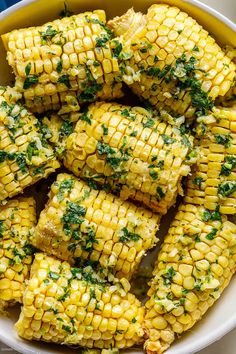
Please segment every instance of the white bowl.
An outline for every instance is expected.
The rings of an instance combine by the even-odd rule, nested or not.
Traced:
[[[218,43],[223,44],[230,44],[236,46],[236,26],[228,19],[216,11],[200,2],[192,0],[183,1],[175,0],[165,0],[161,1],[155,0],[89,0],[67,0],[68,7],[76,13],[97,8],[103,8],[107,13],[108,17],[112,17],[123,13],[129,8],[133,6],[136,10],[140,10],[144,11],[153,3],[163,2],[178,6],[200,22],[208,31],[214,35]],[[166,354],[191,354],[205,347],[218,340],[236,326],[236,303],[235,299],[236,289],[235,277],[229,286],[213,307],[197,325],[173,344]],[[64,0],[24,0],[0,14],[0,35],[8,31],[13,29],[41,24],[58,16],[64,5]],[[19,339],[14,329],[14,325],[19,314],[19,308],[11,309],[9,318],[0,317],[0,340],[9,346],[22,353],[29,354],[47,354],[72,353],[75,351],[70,348],[48,344],[40,342],[30,342]],[[0,85],[8,84],[12,78],[10,71],[5,59],[5,52],[1,42],[0,47]],[[134,354],[143,352],[137,349],[132,349],[126,352]]]

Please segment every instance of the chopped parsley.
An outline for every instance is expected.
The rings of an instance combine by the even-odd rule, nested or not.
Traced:
[[[136,137],[138,133],[138,131],[134,131],[132,132],[131,132],[130,136],[132,137]]]
[[[119,241],[123,242],[121,243],[126,243],[132,241],[137,241],[142,237],[139,234],[131,232],[125,227],[123,229],[122,227],[119,237]]]
[[[60,276],[59,274],[52,271],[49,271],[48,276],[48,277],[53,280],[57,280],[61,277]]]
[[[19,168],[20,169],[22,173],[26,173],[26,166],[27,168],[26,158],[24,153],[18,153],[16,159],[16,163],[18,164]]]
[[[206,239],[211,240],[213,240],[215,235],[217,234],[218,230],[216,228],[212,228],[212,231],[208,234],[206,235]]]
[[[92,118],[91,114],[88,113],[88,108],[86,107],[83,111],[82,115],[80,116],[80,120],[84,121],[90,125],[91,125],[92,121],[91,117]]]
[[[147,122],[142,122],[143,127],[146,128],[152,128],[154,126],[155,122],[153,119],[149,118],[145,121]]]
[[[88,252],[91,252],[93,248],[93,244],[95,243],[99,243],[98,242],[96,238],[96,235],[93,227],[89,227],[88,226],[85,240],[85,244],[83,246],[82,244],[82,249]]]
[[[74,180],[72,179],[67,179],[63,181],[62,181],[59,186],[59,190],[57,194],[57,197],[58,201],[62,201],[64,198],[64,194],[66,193],[70,193],[74,185]]]
[[[172,136],[170,136],[166,134],[161,134],[161,136],[165,144],[170,145],[168,144],[172,144],[177,141],[175,140],[177,139],[170,137]]]
[[[72,135],[73,129],[73,123],[68,121],[63,121],[62,125],[61,125],[59,133],[60,135],[60,137],[66,137],[70,135],[71,133]]]
[[[173,278],[176,274],[176,273],[173,267],[171,265],[170,269],[169,267],[165,274],[162,275],[162,276],[164,279],[164,285],[168,286],[169,285],[172,283]]]
[[[39,150],[37,146],[35,141],[30,141],[27,147],[26,154],[26,156],[29,161],[31,161],[33,156],[38,156],[39,154]]]
[[[227,197],[236,191],[236,182],[234,181],[226,181],[224,182],[223,182],[219,185],[218,190],[218,195],[222,196],[223,197]]]
[[[62,69],[62,61],[60,58],[58,62],[57,61],[56,71],[59,73],[61,73]]]
[[[107,34],[102,34],[101,36],[96,38],[96,43],[95,47],[98,48],[104,47],[105,48],[109,48],[107,47],[107,43],[110,39],[110,35],[109,37]]]
[[[97,150],[99,155],[106,155],[106,161],[111,168],[115,170],[120,167],[120,165],[123,161],[127,161],[129,158],[129,152],[128,148],[124,150],[124,146],[121,147],[119,151],[120,156],[117,156],[118,152],[116,152],[116,150],[112,148],[108,145],[102,142],[98,142],[97,145]]]
[[[219,206],[218,206],[215,211],[211,211],[208,209],[207,209],[203,212],[202,219],[202,220],[207,222],[207,221],[211,220],[214,221],[216,220],[221,221],[221,215],[219,211]]]
[[[42,40],[43,45],[44,44],[48,41],[50,40],[59,33],[57,30],[53,29],[54,28],[50,25],[48,25],[46,29],[47,30],[43,32],[39,32]]]
[[[32,65],[30,61],[26,66],[25,69],[25,73],[27,77],[30,73],[30,72]]]
[[[68,74],[63,74],[65,75],[61,75],[58,79],[58,82],[64,84],[67,88],[71,89],[71,86],[69,76]]]
[[[181,138],[181,143],[187,147],[190,148],[192,148],[192,145],[190,141],[186,135],[183,135],[182,140]]]
[[[149,171],[149,174],[153,180],[157,180],[158,178],[158,173],[152,169]]]
[[[119,58],[120,52],[121,54],[122,48],[123,48],[122,43],[117,40],[115,40],[112,42],[116,45],[114,46],[116,47],[112,48],[113,56],[117,58]]]
[[[217,144],[223,145],[225,148],[229,148],[231,144],[232,136],[229,134],[216,134],[215,136],[215,140]]]
[[[192,183],[198,187],[199,188],[201,188],[203,180],[203,178],[201,177],[195,177],[192,181]]]
[[[104,136],[108,135],[108,130],[107,126],[103,123],[102,125],[103,133]]]
[[[192,50],[192,51],[199,52],[199,47],[196,45],[195,44]]]
[[[159,201],[163,198],[165,197],[165,191],[164,193],[162,189],[159,185],[156,189],[157,194],[157,198]]]
[[[224,163],[221,168],[220,175],[229,176],[231,172],[235,167],[236,169],[236,157],[234,156],[226,156],[224,162]]]
[[[23,89],[25,90],[28,89],[34,85],[38,83],[38,76],[36,75],[28,75],[25,80],[23,85]]]

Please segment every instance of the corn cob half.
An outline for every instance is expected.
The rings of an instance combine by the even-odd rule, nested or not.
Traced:
[[[187,189],[185,200],[188,203],[203,205],[206,209],[214,210],[218,208],[222,214],[235,214],[236,210],[236,109],[216,109],[212,115],[198,118],[198,125],[197,130],[199,137],[196,142],[199,146],[198,163],[194,166],[192,175],[188,178]]]
[[[34,251],[33,247],[31,245],[31,238],[33,235],[36,222],[35,202],[33,198],[20,198],[18,199],[14,199],[8,202],[4,206],[0,206],[0,311],[12,304],[16,302],[21,302],[23,294],[25,280],[29,278],[29,272],[32,261],[32,255]]]
[[[41,213],[33,242],[34,246],[47,253],[52,254],[63,260],[65,260],[72,264],[80,264],[80,261],[90,260],[94,262],[98,262],[103,268],[112,269],[117,276],[130,278],[140,262],[142,257],[147,250],[154,246],[157,241],[156,234],[159,224],[159,216],[145,209],[123,201],[112,195],[108,194],[104,191],[100,191],[89,188],[84,182],[79,180],[71,175],[65,174],[60,174],[54,184],[52,185],[48,203],[46,207]]]
[[[78,345],[90,348],[127,348],[142,341],[143,332],[141,326],[144,314],[144,309],[134,295],[128,292],[130,286],[126,278],[119,282],[104,279],[103,275],[93,271],[91,267],[81,268],[71,268],[67,262],[62,262],[38,252],[35,257],[31,272],[31,276],[24,296],[22,312],[16,326],[19,336],[29,340],[39,340],[70,345]]]
[[[146,314],[144,323],[147,339],[145,343],[145,347],[148,353],[162,353],[168,348],[175,338],[192,327],[204,314],[220,296],[222,292],[228,284],[235,270],[236,256],[236,226],[218,212],[211,212],[203,207],[188,204],[180,206],[164,241],[154,268],[153,276],[148,293],[149,299],[146,304]]]
[[[98,99],[114,99],[122,96],[122,87],[118,59],[111,43],[112,34],[110,29],[106,27],[106,16],[104,10],[96,10],[53,21],[41,26],[15,30],[2,36],[3,42],[7,51],[7,59],[15,74],[16,78],[15,88],[24,94],[26,105],[34,112],[41,112],[52,109],[57,110],[61,108],[60,113],[79,110],[79,104],[94,101]]]
[[[186,13],[175,7],[164,4],[151,5],[146,16],[131,9],[122,16],[109,21],[108,25],[112,28],[123,46],[124,68],[123,80],[130,86],[134,93],[144,100],[149,102],[159,110],[163,109],[179,114],[183,114],[190,119],[196,114],[206,114],[213,108],[213,100],[218,96],[224,96],[229,89],[235,76],[235,66],[207,32],[192,18]]]
[[[48,145],[46,140],[39,128],[37,119],[21,105],[13,102],[14,96],[18,97],[14,90],[7,88],[1,88],[0,91],[0,176],[0,202],[7,198],[23,192],[24,188],[36,182],[42,178],[47,176],[60,166],[54,155],[53,149]]]
[[[100,102],[89,106],[81,115],[79,120],[76,124],[74,131],[67,139],[63,159],[65,166],[76,175],[104,186],[108,190],[118,193],[122,199],[129,199],[141,202],[158,213],[165,214],[168,208],[172,206],[175,202],[177,194],[182,192],[181,185],[182,177],[189,173],[191,161],[189,156],[193,145],[193,138],[188,134],[181,135],[179,130],[168,124],[157,119],[148,111],[140,107],[131,107],[113,103],[106,103]]]

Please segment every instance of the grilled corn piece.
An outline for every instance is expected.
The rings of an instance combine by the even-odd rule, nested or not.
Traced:
[[[15,30],[2,36],[3,42],[7,51],[7,59],[14,72],[16,79],[15,85],[16,89],[23,93],[26,104],[33,112],[41,112],[52,109],[56,110],[60,109],[61,114],[79,110],[79,104],[94,101],[99,98],[106,99],[119,98],[122,94],[122,86],[118,59],[110,41],[112,37],[110,29],[106,27],[106,16],[104,10],[97,10],[92,12],[88,12],[50,22],[42,26]]]
[[[189,204],[181,205],[165,239],[156,262],[152,279],[148,293],[149,299],[146,304],[146,314],[144,322],[144,329],[148,338],[145,343],[145,347],[148,353],[161,353],[166,350],[175,338],[192,327],[204,314],[220,296],[222,292],[229,282],[235,270],[236,256],[236,226],[218,212],[211,212],[203,207]]]
[[[39,340],[70,345],[78,345],[90,348],[126,348],[141,342],[143,333],[141,326],[143,320],[144,310],[133,294],[129,293],[130,285],[126,279],[119,281],[110,281],[103,277],[103,273],[94,272],[91,267],[81,268],[71,268],[67,262],[62,262],[39,252],[35,257],[31,272],[31,276],[24,296],[22,312],[16,326],[19,336],[29,340]]]
[[[47,176],[60,166],[55,158],[53,150],[48,144],[42,132],[40,132],[37,119],[22,106],[14,102],[14,98],[18,98],[17,94],[11,88],[0,88],[0,177],[0,202],[7,198],[22,192],[24,188],[36,182],[42,178]]]
[[[223,107],[236,107],[236,78],[229,91],[227,92],[225,96],[219,96],[216,101],[216,105]],[[229,46],[227,46],[224,49],[228,57],[236,64],[236,48],[233,48]]]
[[[187,189],[185,200],[188,203],[203,205],[206,208],[212,210],[219,208],[220,212],[224,214],[236,214],[236,109],[225,109],[216,109],[212,115],[198,118],[198,124],[197,131],[200,137],[196,142],[199,146],[198,163],[194,166],[192,176],[188,178]]]
[[[90,260],[94,262],[98,262],[105,269],[111,268],[117,276],[130,278],[132,274],[140,262],[142,257],[147,250],[154,246],[157,241],[156,234],[159,224],[160,217],[145,209],[136,206],[128,202],[125,202],[114,196],[105,192],[92,189],[84,183],[71,175],[65,174],[60,174],[54,184],[52,185],[48,203],[46,207],[41,213],[33,242],[34,246],[45,252],[56,256],[73,264],[77,263],[81,260]]]
[[[175,7],[164,4],[159,4],[150,6],[146,16],[131,9],[125,14],[108,22],[109,26],[113,29],[115,35],[120,36],[119,40],[123,46],[124,68],[123,79],[140,98],[149,102],[158,109],[165,109],[178,114],[183,114],[190,119],[197,115],[207,114],[213,108],[213,100],[218,96],[223,96],[228,91],[235,76],[235,66],[207,32],[192,18],[186,13]]]
[[[181,179],[189,173],[191,160],[189,156],[193,143],[193,138],[187,134],[181,135],[180,131],[168,124],[157,119],[148,111],[140,107],[131,107],[113,103],[106,103],[100,102],[89,106],[81,115],[79,120],[76,124],[74,132],[67,138],[63,160],[66,167],[76,175],[88,180],[96,182],[101,185],[105,185],[106,190],[110,190],[119,194],[122,199],[129,199],[141,202],[158,213],[165,214],[168,208],[172,206],[175,202],[177,194],[182,192],[181,185]]]
[[[16,302],[21,302],[24,288],[24,282],[29,276],[29,272],[32,261],[33,248],[30,243],[36,223],[35,202],[33,198],[21,198],[17,199],[14,199],[8,202],[3,206],[0,206],[0,311]]]

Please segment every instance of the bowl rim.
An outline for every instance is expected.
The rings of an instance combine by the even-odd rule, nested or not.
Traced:
[[[214,9],[210,6],[198,0],[183,0],[183,1],[195,6],[208,13],[222,22],[227,26],[233,30],[236,31],[236,23],[235,23],[226,16],[220,13],[218,10]],[[6,9],[0,13],[0,20],[1,20],[6,17],[5,16],[15,12],[17,9],[26,7],[27,6],[32,3],[37,2],[37,0],[22,0]],[[165,2],[165,0],[162,1]]]
[[[211,332],[211,336],[202,338],[200,342],[195,342],[192,348],[183,348],[175,349],[175,354],[191,354],[195,353],[219,340],[228,333],[236,327],[236,314],[235,314],[225,322],[218,326]],[[206,4],[197,0],[185,0],[183,1],[198,8],[214,17],[231,29],[236,32],[236,24],[226,16],[222,14],[217,10]],[[24,345],[24,340],[17,338],[11,338],[11,342],[5,335],[0,332],[0,341],[23,354],[38,354],[37,349],[31,348]],[[11,6],[0,13],[0,21],[6,17],[12,14],[19,9],[24,8],[33,3],[37,2],[37,0],[23,0]],[[169,350],[166,353],[168,354]],[[162,1],[165,2],[165,0]]]

